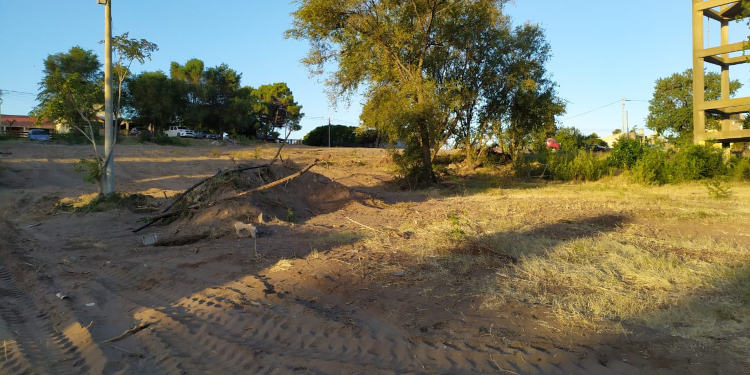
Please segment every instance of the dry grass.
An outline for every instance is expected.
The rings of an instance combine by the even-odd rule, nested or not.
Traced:
[[[428,201],[420,204],[404,203],[395,205],[390,208],[408,216],[397,230],[413,232],[416,240],[399,243],[400,253],[408,256],[419,273],[418,279],[457,282],[491,268],[488,277],[468,282],[465,292],[480,297],[484,309],[497,309],[509,301],[546,306],[557,318],[556,326],[583,327],[601,332],[623,332],[638,326],[647,326],[668,334],[702,340],[726,340],[735,346],[747,341],[750,330],[750,234],[736,224],[750,220],[750,185],[734,185],[732,198],[719,201],[710,198],[701,184],[646,188],[615,177],[588,184],[548,184],[501,187],[485,179],[460,191],[458,196],[447,196],[439,191],[427,191]],[[367,247],[380,247],[385,239],[371,238]]]

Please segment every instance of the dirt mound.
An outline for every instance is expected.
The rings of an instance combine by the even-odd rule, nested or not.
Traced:
[[[243,172],[217,175],[186,195],[175,208],[185,208],[185,213],[168,223],[169,235],[193,238],[217,238],[234,233],[234,222],[261,224],[279,221],[293,223],[303,222],[314,216],[338,210],[352,200],[353,194],[348,188],[320,174],[310,171],[281,185],[232,199],[228,199],[240,193],[251,190],[296,173],[301,167],[289,163],[247,170]],[[199,209],[188,209],[199,205]]]

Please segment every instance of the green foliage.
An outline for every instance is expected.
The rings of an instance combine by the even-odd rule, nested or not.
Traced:
[[[101,184],[102,174],[101,161],[97,161],[96,159],[81,159],[77,162],[73,163],[73,168],[75,172],[81,174],[85,182],[96,184]]]
[[[721,178],[716,177],[710,180],[706,181],[705,185],[707,189],[708,194],[713,198],[719,200],[723,199],[727,199],[732,196],[731,189],[728,183]]]
[[[258,99],[253,108],[257,114],[260,125],[260,133],[265,139],[271,136],[276,129],[286,129],[285,138],[292,131],[301,129],[299,123],[304,115],[301,111],[302,107],[295,100],[292,92],[285,82],[277,83],[259,86],[255,91],[255,95]]]
[[[80,132],[76,131],[69,132],[57,132],[53,134],[52,138],[53,142],[57,143],[70,144],[89,144],[90,140],[85,135]],[[101,144],[103,141],[102,137],[99,134],[99,132],[94,132],[94,138],[97,144]]]
[[[330,145],[337,147],[349,147],[355,145],[356,131],[356,127],[351,127],[343,125],[326,125],[317,127],[303,137],[302,143],[311,146],[329,146],[329,135],[330,137]]]
[[[288,222],[293,223],[295,223],[297,220],[294,210],[291,208],[287,208],[287,212],[285,220]]]
[[[629,169],[633,167],[636,163],[643,155],[645,151],[643,143],[639,139],[621,138],[615,143],[608,160],[612,166]]]
[[[46,119],[67,124],[92,139],[96,133],[91,122],[103,102],[102,75],[98,58],[93,52],[76,46],[71,48],[68,52],[49,55],[44,61],[43,79],[40,83],[40,92],[37,97],[39,104],[33,109],[31,114],[39,121]]]
[[[732,160],[731,165],[731,172],[730,174],[734,180],[739,181],[750,181],[750,159],[744,158],[737,158]]]
[[[670,163],[671,178],[672,182],[680,182],[713,178],[725,175],[727,171],[726,165],[724,163],[722,150],[713,147],[709,145],[689,145],[681,148],[673,157]]]
[[[647,185],[660,185],[669,183],[671,178],[670,165],[668,165],[668,153],[657,147],[650,147],[645,149],[640,159],[637,160],[632,170],[632,176],[634,181]]]
[[[302,141],[303,144],[311,146],[325,147],[329,145],[329,127],[330,129],[330,144],[334,147],[373,147],[377,142],[377,131],[374,129],[365,129],[340,125],[323,125],[316,128],[306,134]]]
[[[182,94],[180,85],[172,81],[162,72],[144,72],[129,79],[127,85],[128,92],[125,100],[128,110],[138,123],[153,125],[157,133],[161,130],[176,122],[180,117],[183,104]]]
[[[455,1],[363,1],[301,0],[294,16],[293,26],[286,36],[310,41],[310,51],[303,61],[314,73],[321,74],[333,63],[337,65],[326,81],[336,96],[348,96],[366,86],[365,103],[360,120],[368,126],[376,128],[384,142],[403,142],[407,147],[397,160],[404,175],[428,183],[435,181],[432,165],[433,155],[452,135],[471,152],[483,149],[482,141],[493,134],[511,142],[510,150],[521,149],[531,131],[539,129],[554,130],[554,116],[561,113],[563,106],[544,67],[549,58],[549,48],[540,27],[528,24],[515,28],[503,11],[505,1],[489,0]]]
[[[447,219],[450,227],[449,234],[450,238],[455,241],[463,241],[467,239],[467,234],[462,228],[458,215],[454,212],[450,212]]]
[[[151,141],[156,144],[160,145],[186,146],[189,145],[189,141],[178,137],[170,137],[162,132],[155,132],[151,137]]]
[[[552,178],[567,181],[573,180],[582,181],[595,181],[601,178],[607,172],[607,164],[590,151],[579,150],[571,160],[565,153],[555,153],[550,156],[548,167]]]
[[[693,72],[691,68],[681,73],[677,73],[665,78],[661,78],[656,81],[653,96],[650,101],[649,110],[646,126],[659,134],[676,138],[692,138],[693,122]],[[721,77],[719,73],[707,72],[705,78],[706,100],[718,100],[721,96]],[[730,83],[730,91],[732,95],[743,86],[739,81],[735,80]],[[713,121],[709,120],[709,125]]]

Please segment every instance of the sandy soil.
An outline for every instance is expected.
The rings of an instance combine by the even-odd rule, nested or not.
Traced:
[[[418,265],[397,251],[415,238],[398,228],[405,222],[420,225],[434,215],[443,215],[450,201],[432,197],[433,192],[403,192],[391,183],[386,150],[289,148],[283,155],[301,165],[329,154],[331,162],[313,168],[307,178],[265,194],[265,202],[285,202],[291,192],[309,192],[306,205],[293,208],[292,217],[283,217],[288,205],[275,210],[267,203],[262,224],[255,218],[259,239],[219,236],[180,246],[142,246],[142,234],[175,235],[186,227],[156,225],[137,235],[131,232],[147,213],[121,209],[76,214],[54,209],[56,202],[94,192],[94,186],[84,184],[72,170],[71,163],[90,154],[86,146],[0,144],[0,298],[0,373],[97,374],[298,373],[321,374],[476,374],[480,373],[539,374],[738,373],[744,371],[734,358],[706,347],[683,353],[672,349],[691,346],[682,341],[644,330],[625,335],[562,331],[548,324],[546,307],[514,302],[499,310],[484,310],[470,280],[460,285],[420,278]],[[120,146],[117,164],[117,190],[150,195],[157,206],[202,178],[239,163],[260,163],[274,153],[270,147],[256,154],[253,148],[131,146]],[[334,198],[314,194],[314,187],[333,185],[349,193]],[[494,268],[473,270],[469,275],[479,279],[512,260],[499,257]],[[615,227],[621,224],[619,216],[608,216],[597,225]],[[107,342],[134,327],[143,328],[120,339]],[[387,233],[376,242],[368,239],[372,232]],[[389,271],[380,265],[401,265]]]

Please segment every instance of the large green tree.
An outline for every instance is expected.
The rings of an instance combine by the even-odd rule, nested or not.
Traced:
[[[287,36],[309,40],[311,48],[304,62],[316,73],[323,73],[326,68],[335,65],[336,69],[329,75],[327,82],[335,96],[347,96],[364,88],[366,101],[361,118],[364,125],[376,127],[383,137],[406,142],[403,159],[411,162],[410,175],[420,182],[433,181],[432,160],[437,150],[451,137],[455,137],[471,151],[486,143],[491,125],[504,121],[516,124],[515,128],[521,128],[522,115],[519,110],[522,105],[537,105],[545,101],[558,105],[552,84],[543,70],[538,74],[538,67],[546,62],[546,51],[540,55],[534,50],[546,46],[544,40],[524,44],[516,41],[526,34],[541,35],[541,29],[531,26],[513,31],[508,18],[502,14],[503,0],[299,0],[292,29],[288,31]],[[529,111],[523,112],[525,122],[547,120],[552,106],[545,104],[543,114]]]
[[[171,80],[162,72],[143,72],[127,80],[127,94],[125,103],[131,114],[139,123],[154,125],[155,132],[179,121],[180,111],[184,106],[182,102],[183,98],[179,84]]]
[[[264,138],[276,136],[278,130],[285,130],[285,138],[288,138],[292,131],[301,129],[299,123],[304,115],[301,111],[302,107],[295,101],[293,93],[286,83],[277,83],[262,85],[255,90],[255,95],[257,99],[254,109],[257,114],[260,125],[260,133]]]
[[[49,55],[44,61],[43,79],[39,84],[40,91],[37,97],[39,104],[32,110],[31,115],[36,117],[38,121],[46,119],[69,126],[84,135],[91,143],[96,156],[95,164],[99,170],[95,173],[91,173],[98,184],[100,194],[103,194],[102,178],[104,174],[104,159],[99,151],[96,141],[100,126],[96,121],[96,113],[103,108],[103,75],[100,69],[101,64],[93,51],[76,46],[66,52]]]
[[[645,126],[661,135],[674,138],[687,138],[692,137],[693,127],[693,72],[691,68],[681,73],[675,73],[668,77],[658,79],[655,84],[653,96],[649,103],[649,114]],[[718,100],[721,96],[721,75],[714,72],[707,72],[705,79],[705,100]],[[738,80],[730,81],[730,94],[732,95],[741,88],[742,84]],[[716,123],[716,119],[709,117],[707,124],[709,127]]]

